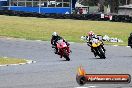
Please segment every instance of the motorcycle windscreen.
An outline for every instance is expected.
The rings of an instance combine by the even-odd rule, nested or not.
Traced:
[[[62,42],[61,45],[62,48],[68,47],[67,46],[65,42]]]

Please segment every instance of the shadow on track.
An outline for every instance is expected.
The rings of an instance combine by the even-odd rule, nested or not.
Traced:
[[[94,57],[96,58],[88,58],[91,59],[103,59],[104,61],[104,58]],[[105,59],[107,59],[106,57]]]
[[[70,61],[64,60],[58,60],[61,61],[70,62],[71,60]]]

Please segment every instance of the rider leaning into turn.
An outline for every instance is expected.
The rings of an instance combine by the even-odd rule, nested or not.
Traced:
[[[58,40],[62,40],[61,39],[67,44],[67,46],[71,45],[69,43],[65,41],[62,37],[57,34],[57,32],[54,32],[52,33],[51,44],[55,47],[56,51],[55,53],[57,54],[58,52],[57,44],[56,44]]]
[[[98,36],[93,33],[95,32],[90,31],[89,33],[88,31],[86,38],[88,46],[90,46],[91,48],[91,53],[92,51],[94,53],[95,57],[97,56],[92,47],[91,46],[92,44],[92,39],[94,38],[99,40]],[[104,45],[102,41],[101,40],[102,44],[101,45],[104,52],[106,51],[103,46]]]

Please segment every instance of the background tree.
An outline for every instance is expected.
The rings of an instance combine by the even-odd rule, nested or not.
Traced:
[[[128,4],[132,4],[132,0],[128,0]]]
[[[97,11],[101,12],[105,12],[104,11],[105,2],[104,4],[105,0],[98,0],[98,6],[99,10]]]
[[[113,13],[117,13],[118,11],[118,7],[121,6],[128,4],[132,4],[132,0],[79,0],[80,3],[87,6],[98,6],[99,9],[97,10],[100,12],[104,12],[104,7],[105,5],[107,7],[109,4],[110,8],[110,12]]]

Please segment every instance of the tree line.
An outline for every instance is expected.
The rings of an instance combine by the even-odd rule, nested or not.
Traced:
[[[117,13],[118,9],[119,6],[128,5],[128,4],[132,4],[132,0],[80,0],[78,1],[82,3],[81,4],[88,6],[98,6],[99,8],[99,12],[104,12],[104,6],[108,7],[109,5],[110,7],[110,12],[113,13]]]

